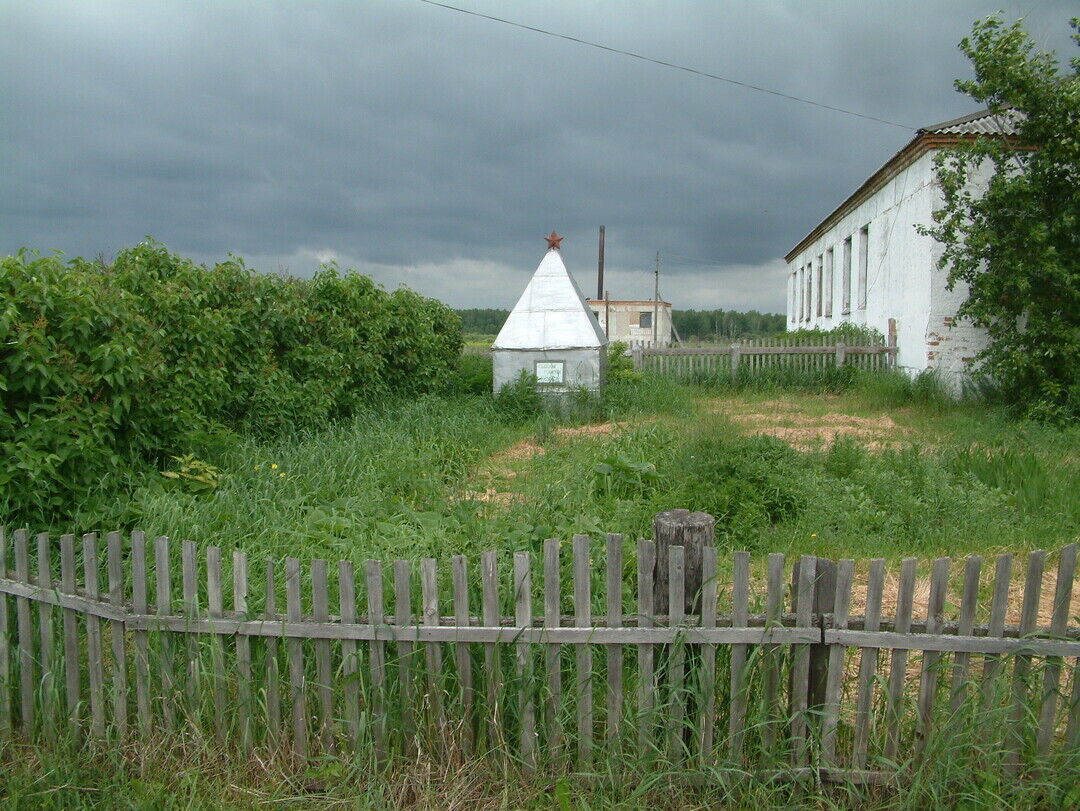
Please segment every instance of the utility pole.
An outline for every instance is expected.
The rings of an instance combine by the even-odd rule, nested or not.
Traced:
[[[656,255],[654,277],[654,294],[653,321],[653,344],[654,348],[658,348],[658,327],[659,281],[660,259],[660,252],[657,250]]]
[[[604,273],[605,251],[605,228],[602,224],[599,228],[598,272],[597,287],[597,299],[604,298]]]

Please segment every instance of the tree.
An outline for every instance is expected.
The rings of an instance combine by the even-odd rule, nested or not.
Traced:
[[[1061,73],[1055,53],[1039,51],[1019,22],[1007,26],[997,14],[976,22],[971,33],[959,45],[974,67],[975,79],[955,81],[956,88],[1016,124],[1015,137],[979,138],[940,152],[936,159],[936,173],[945,204],[933,214],[934,225],[920,229],[945,245],[939,266],[949,272],[948,285],[966,284],[969,292],[957,315],[989,331],[989,345],[976,359],[976,368],[998,382],[1009,398],[1025,412],[1039,416],[1080,416],[1080,59],[1071,59],[1072,74]],[[973,180],[987,161],[995,169],[985,190]],[[1080,18],[1072,19],[1069,25],[1080,32]],[[1080,33],[1071,36],[1080,45]]]

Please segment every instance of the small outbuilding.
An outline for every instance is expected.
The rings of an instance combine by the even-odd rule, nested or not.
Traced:
[[[669,302],[658,300],[617,300],[605,298],[586,300],[609,340],[624,342],[631,346],[667,348],[672,345],[672,306]]]
[[[561,237],[554,232],[547,238],[548,250],[492,345],[494,392],[518,380],[523,372],[536,377],[538,389],[546,393],[562,393],[581,388],[598,391],[603,381],[607,339],[592,309],[563,262],[560,251]]]

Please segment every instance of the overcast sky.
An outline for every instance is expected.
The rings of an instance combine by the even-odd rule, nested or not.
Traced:
[[[0,254],[24,246],[85,256],[110,255],[148,235],[203,263],[236,253],[261,270],[309,275],[327,259],[372,275],[390,289],[402,283],[459,307],[511,307],[546,249],[542,237],[554,228],[564,235],[563,255],[586,294],[594,295],[598,225],[607,229],[607,285],[613,298],[649,297],[655,251],[662,252],[661,293],[678,308],[784,309],[783,254],[913,135],[909,130],[848,116],[408,0],[337,2],[65,2],[0,0]],[[757,2],[448,0],[454,4],[919,128],[976,110],[951,84],[971,71],[956,46],[976,19],[1003,7],[1010,20],[1022,16],[1037,42],[1068,57],[1077,51],[1068,38],[1073,2]]]

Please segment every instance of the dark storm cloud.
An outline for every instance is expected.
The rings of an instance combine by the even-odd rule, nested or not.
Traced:
[[[11,3],[0,6],[0,87],[4,162],[0,179],[0,252],[26,246],[92,256],[113,251],[148,234],[203,262],[237,252],[262,269],[309,273],[320,260],[333,259],[371,273],[391,287],[402,282],[461,306],[509,306],[543,251],[539,237],[553,226],[568,235],[564,253],[585,289],[591,293],[597,225],[607,225],[609,275],[613,296],[647,295],[654,252],[662,251],[664,293],[679,306],[783,307],[783,283],[778,258],[909,138],[912,133],[642,63],[407,0],[394,2],[222,3]],[[502,3],[461,0],[468,6],[917,127],[970,112],[973,104],[952,91],[952,80],[968,71],[955,43],[999,2],[918,3],[904,8],[879,3]],[[1068,3],[1043,2],[1030,10],[1026,24],[1042,45],[1068,53]]]

